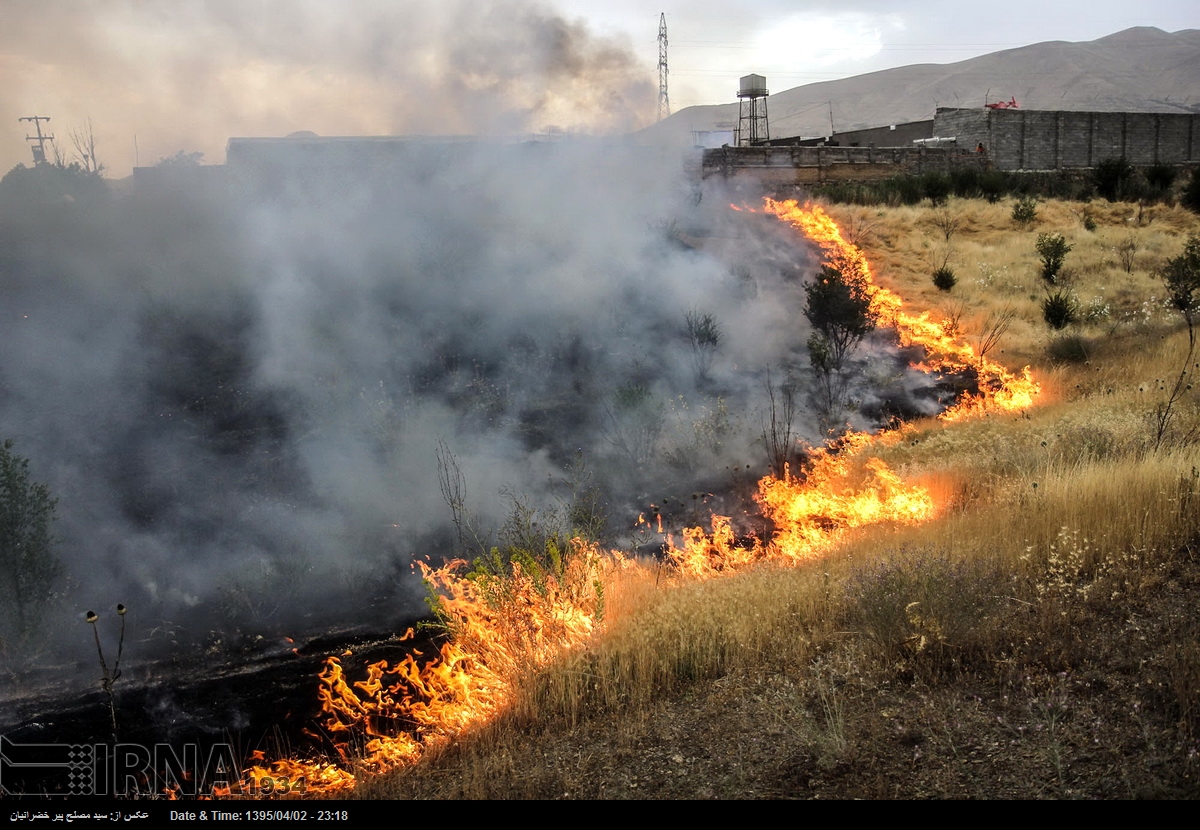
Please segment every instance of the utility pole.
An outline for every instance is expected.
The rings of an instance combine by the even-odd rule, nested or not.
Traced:
[[[660,16],[660,24],[658,37],[659,51],[659,60],[658,64],[659,76],[658,121],[662,120],[670,115],[670,110],[668,90],[668,63],[667,54],[668,44],[667,27],[665,17],[665,11]]]
[[[36,116],[20,117],[18,122],[29,121],[34,123],[37,134],[36,136],[26,136],[27,141],[36,142],[38,143],[31,148],[33,154],[35,165],[46,164],[45,142],[54,140],[54,135],[43,135],[40,125],[41,121],[49,121],[51,117],[34,115]]]

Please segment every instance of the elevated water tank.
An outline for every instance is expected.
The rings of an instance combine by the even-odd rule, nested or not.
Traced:
[[[752,98],[765,97],[769,94],[766,83],[765,77],[757,74],[750,74],[740,78],[738,98]]]

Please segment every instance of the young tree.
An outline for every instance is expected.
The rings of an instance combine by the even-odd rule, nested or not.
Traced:
[[[97,144],[92,123],[89,117],[85,127],[78,129],[69,130],[69,136],[74,147],[77,161],[83,170],[98,176],[104,172],[106,166],[98,160],[96,150]]]
[[[13,441],[9,439],[0,444],[0,598],[0,640],[5,651],[11,646],[21,647],[35,631],[62,573],[62,565],[53,550],[52,526],[56,502],[45,485],[30,481],[28,460],[12,452]]]
[[[1067,255],[1074,247],[1068,244],[1064,236],[1058,233],[1043,233],[1038,235],[1035,243],[1035,247],[1042,261],[1042,278],[1050,284],[1056,284]]]
[[[829,347],[831,365],[840,372],[847,357],[876,325],[878,316],[871,308],[871,288],[864,275],[854,273],[852,268],[837,269],[826,264],[816,279],[805,287],[806,299],[804,314],[816,331],[823,336]]]
[[[825,265],[814,281],[805,287],[806,299],[804,314],[815,330],[808,342],[811,364],[816,374],[822,404],[828,418],[838,406],[844,392],[844,369],[847,358],[867,334],[875,328],[878,315],[871,307],[871,287],[865,275],[848,263],[841,268]]]
[[[1160,273],[1167,290],[1171,304],[1183,315],[1188,331],[1188,351],[1181,371],[1172,388],[1167,400],[1155,409],[1155,448],[1160,446],[1170,430],[1180,400],[1192,387],[1190,380],[1196,346],[1195,324],[1197,315],[1200,315],[1200,236],[1192,235],[1186,243],[1183,253],[1167,262]],[[1192,437],[1196,431],[1194,426],[1187,436]]]

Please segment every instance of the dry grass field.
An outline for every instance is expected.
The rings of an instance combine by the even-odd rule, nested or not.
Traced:
[[[355,798],[1189,798],[1200,795],[1200,402],[1188,382],[1165,419],[1161,414],[1188,354],[1184,317],[1167,304],[1159,269],[1200,231],[1200,218],[1178,207],[1042,201],[1032,224],[1013,222],[1013,201],[951,200],[948,205],[890,208],[828,207],[846,235],[866,252],[879,283],[900,293],[909,308],[951,321],[968,342],[979,344],[1004,314],[1012,319],[990,354],[1012,370],[1031,364],[1043,392],[1031,410],[953,422],[917,422],[875,453],[907,481],[925,485],[937,503],[936,519],[914,526],[880,525],[843,534],[827,553],[797,565],[760,564],[701,581],[678,578],[666,567],[644,564],[613,571],[605,588],[604,628],[578,649],[516,678],[511,702],[496,719],[431,748],[416,765],[359,782]],[[1036,240],[1047,233],[1060,233],[1071,247],[1054,287],[1042,280]],[[1043,302],[1051,290],[1070,292],[1078,321],[1055,333],[1043,320]],[[958,279],[949,293],[934,287],[930,274],[945,264]]]

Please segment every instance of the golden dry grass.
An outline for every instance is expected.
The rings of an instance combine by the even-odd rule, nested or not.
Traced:
[[[1199,218],[1177,207],[1041,202],[1035,224],[1021,229],[1011,220],[1011,201],[952,200],[948,207],[829,208],[864,248],[880,283],[896,290],[912,309],[960,315],[967,337],[977,336],[988,316],[1011,308],[1017,315],[995,356],[1013,368],[1032,363],[1045,393],[1031,411],[951,424],[921,422],[878,454],[906,478],[928,485],[941,505],[937,519],[923,526],[859,531],[823,558],[790,569],[771,565],[705,582],[686,582],[649,563],[627,569],[611,587],[604,636],[525,682],[509,714],[409,769],[359,786],[360,797],[1120,797],[1200,795],[1200,486],[1200,443],[1180,439],[1200,416],[1196,391],[1185,397],[1166,440],[1156,441],[1153,416],[1187,355],[1180,315],[1165,308],[1155,271],[1200,229]],[[1091,314],[1069,334],[1080,346],[1065,358],[1041,316],[1042,282],[1033,240],[1042,231],[1062,232],[1071,245],[1063,280]],[[960,281],[948,295],[932,286],[929,275],[947,256]],[[1124,241],[1135,253],[1128,273],[1116,248]],[[947,214],[959,220],[947,239]],[[1097,229],[1084,230],[1085,208]]]

